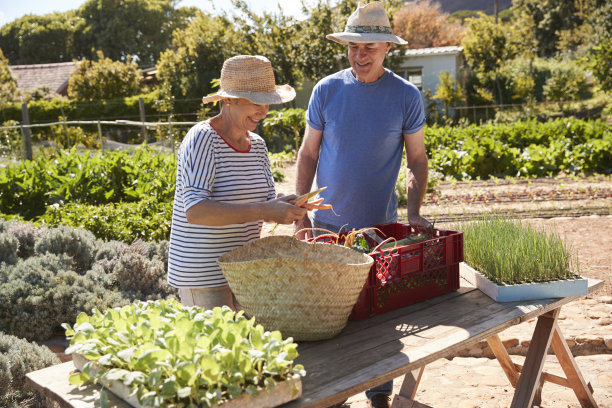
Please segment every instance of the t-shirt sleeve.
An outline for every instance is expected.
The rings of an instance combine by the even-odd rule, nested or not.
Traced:
[[[426,121],[423,102],[421,92],[415,86],[411,85],[408,89],[406,96],[406,107],[404,115],[403,128],[402,130],[403,134],[412,134],[417,132],[424,127]]]
[[[306,114],[306,120],[309,126],[314,129],[320,131],[324,129],[324,120],[322,106],[322,100],[321,85],[317,84],[313,89]]]
[[[194,205],[203,200],[210,198],[214,183],[216,171],[214,155],[214,145],[211,137],[206,137],[207,133],[200,130],[199,134],[192,138],[183,151],[183,157],[178,159],[183,160],[183,167],[181,176],[184,183],[183,198],[185,212]]]
[[[262,160],[264,161],[264,168],[266,172],[266,176],[268,179],[268,185],[269,187],[268,192],[267,201],[275,199],[276,197],[275,183],[271,168],[271,164],[269,159],[268,152],[266,145],[263,142],[264,148],[264,152]]]

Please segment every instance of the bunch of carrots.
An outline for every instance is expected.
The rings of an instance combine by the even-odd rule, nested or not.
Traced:
[[[317,209],[322,210],[333,209],[331,204],[322,204],[325,198],[319,198],[312,201],[308,201],[313,197],[314,197],[328,187],[322,187],[317,190],[310,192],[298,197],[291,202],[296,206],[305,208],[308,210],[312,210]]]
[[[296,206],[305,208],[310,211],[315,209],[320,210],[326,210],[331,209],[333,212],[333,208],[331,204],[323,204],[324,198],[320,198],[310,201],[309,200],[314,197],[322,191],[328,187],[323,187],[305,194],[298,197],[290,202]],[[278,226],[280,224],[276,223],[270,232],[272,233]]]

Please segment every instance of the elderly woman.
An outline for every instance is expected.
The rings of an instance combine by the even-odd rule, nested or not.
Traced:
[[[290,224],[305,217],[306,210],[289,203],[296,195],[277,197],[265,143],[261,137],[253,132],[259,122],[266,117],[270,104],[285,103],[295,98],[295,91],[290,85],[276,86],[271,62],[266,57],[242,55],[225,60],[221,73],[220,89],[217,93],[203,98],[203,103],[221,101],[221,111],[217,116],[197,124],[189,130],[178,151],[176,185],[170,241],[168,268],[168,282],[178,288],[181,302],[187,306],[196,305],[206,308],[227,305],[235,309],[238,307],[229,286],[216,262],[220,256],[251,241],[259,238],[263,221]]]

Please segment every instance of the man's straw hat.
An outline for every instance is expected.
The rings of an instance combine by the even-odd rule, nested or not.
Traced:
[[[343,44],[348,44],[349,42],[358,43],[392,42],[398,44],[407,44],[406,41],[392,33],[390,22],[383,5],[381,2],[376,1],[368,4],[359,3],[357,9],[348,19],[344,32],[329,34],[325,38]]]
[[[245,98],[256,104],[266,105],[271,104],[278,104],[288,102],[294,99],[296,95],[295,89],[288,85],[276,86],[273,69],[270,61],[266,58],[262,56],[239,55],[228,59],[224,63],[221,71],[220,84],[220,88],[218,92],[207,96],[202,99],[203,103],[207,103],[220,100],[226,98]]]

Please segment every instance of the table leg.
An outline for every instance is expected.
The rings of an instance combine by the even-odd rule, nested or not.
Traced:
[[[563,337],[557,322],[553,326],[553,334],[551,346],[568,380],[570,388],[572,388],[582,407],[585,408],[590,407],[597,408],[597,404],[594,399],[593,394],[587,383],[585,381],[581,374],[569,347]]]
[[[419,384],[425,367],[421,367],[421,368],[408,373],[404,377],[402,385],[400,389],[399,394],[395,395],[392,401],[391,408],[429,408],[429,407],[414,400],[417,390]]]
[[[492,351],[494,355],[497,359],[510,382],[512,386],[516,388],[519,379],[520,373],[516,366],[511,359],[506,349],[498,335],[497,334],[488,338],[487,337],[487,342]]]
[[[539,316],[536,325],[532,339],[526,357],[523,369],[518,381],[514,396],[510,408],[526,408],[532,406],[537,390],[540,385],[540,379],[545,360],[546,354],[552,340],[554,330],[553,329],[560,311],[560,307],[543,315]]]

